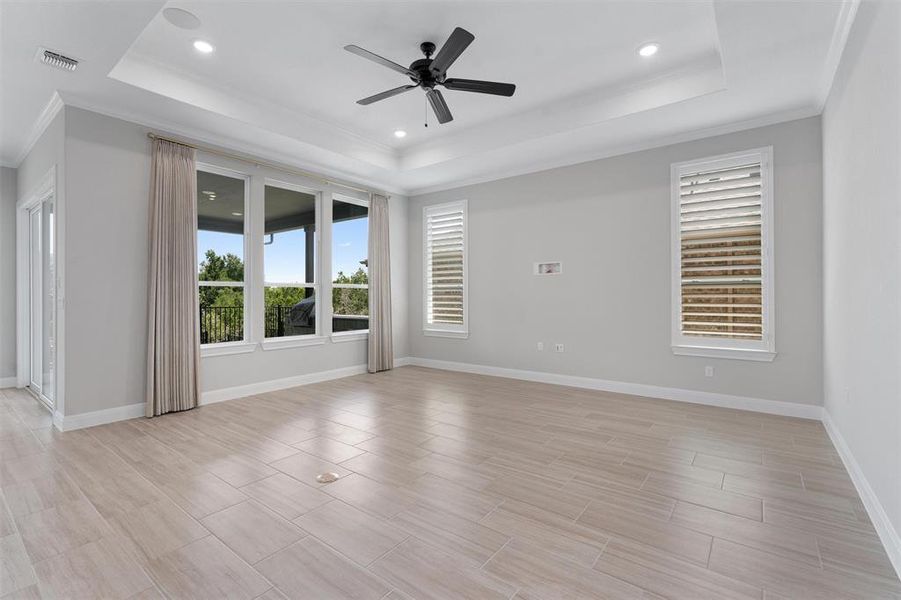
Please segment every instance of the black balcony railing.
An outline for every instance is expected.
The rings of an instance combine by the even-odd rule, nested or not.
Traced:
[[[266,306],[264,318],[265,328],[265,338],[271,338],[298,335],[315,334],[315,315],[305,319],[295,306]]]
[[[213,307],[200,307],[200,332],[202,344],[242,341],[244,337],[244,307]],[[315,316],[305,320],[297,318],[296,307],[288,306],[267,306],[264,314],[265,338],[272,338],[299,335],[315,334]],[[334,315],[333,320],[333,331],[338,332],[368,329],[368,316],[350,316]]]
[[[200,307],[200,340],[202,344],[240,341],[244,339],[243,307],[213,307]]]

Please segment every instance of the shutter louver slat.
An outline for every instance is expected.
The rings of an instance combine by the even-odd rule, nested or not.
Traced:
[[[430,324],[460,326],[464,324],[464,239],[465,216],[462,207],[444,212],[427,213],[425,218],[426,236],[426,321]]]
[[[681,333],[685,335],[725,339],[761,340],[763,336],[763,296],[761,164],[757,162],[730,168],[683,174],[679,182],[680,212],[679,216],[681,281]]]

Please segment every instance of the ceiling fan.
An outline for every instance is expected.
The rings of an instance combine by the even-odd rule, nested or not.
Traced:
[[[458,26],[432,60],[436,47],[433,42],[424,42],[419,46],[426,58],[416,60],[408,68],[355,45],[346,45],[344,49],[409,77],[414,83],[388,90],[357,101],[358,104],[367,105],[389,98],[419,87],[424,90],[439,123],[443,124],[452,121],[453,117],[443,96],[436,86],[443,86],[449,90],[470,92],[511,97],[515,91],[515,84],[447,77],[447,70],[474,40],[474,35]]]

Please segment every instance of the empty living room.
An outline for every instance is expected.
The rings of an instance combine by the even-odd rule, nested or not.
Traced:
[[[901,600],[901,0],[0,0],[0,600],[651,600]]]

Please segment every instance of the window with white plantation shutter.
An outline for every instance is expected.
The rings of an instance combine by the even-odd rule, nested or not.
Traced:
[[[467,205],[465,200],[451,203],[424,207],[423,218],[424,266],[424,332],[428,335],[452,337],[465,337],[467,333],[466,247],[467,233]]]
[[[774,355],[772,329],[772,282],[771,259],[772,249],[770,229],[772,199],[771,186],[771,148],[673,165],[673,348],[677,353],[709,356],[771,360]]]

